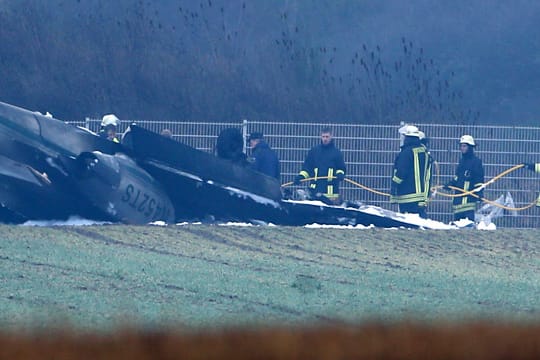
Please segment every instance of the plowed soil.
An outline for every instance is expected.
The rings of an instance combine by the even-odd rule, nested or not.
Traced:
[[[22,358],[25,348],[27,358],[48,354],[45,358],[65,358],[54,351],[84,357],[90,347],[104,359],[110,350],[127,359],[130,351],[141,358],[156,350],[160,355],[179,354],[173,344],[183,344],[187,358],[216,358],[237,351],[235,358],[345,358],[381,355],[377,358],[430,358],[427,353],[462,355],[464,351],[477,351],[478,358],[512,358],[500,355],[540,355],[540,230],[500,230],[489,232],[470,230],[435,231],[392,229],[318,229],[275,227],[228,227],[213,225],[192,225],[163,227],[110,225],[106,226],[40,227],[0,226],[0,324],[4,335],[0,344],[0,358]]]

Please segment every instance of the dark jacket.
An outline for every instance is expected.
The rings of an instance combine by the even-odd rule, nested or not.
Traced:
[[[260,140],[258,144],[254,148],[252,154],[253,162],[251,166],[253,170],[260,172],[280,180],[280,164],[279,159],[276,153],[264,140]]]
[[[425,147],[427,153],[428,165],[427,170],[425,176],[425,180],[427,191],[427,198],[428,200],[431,195],[431,189],[433,185],[434,177],[434,167],[439,165],[436,162],[435,158],[432,156],[426,143],[421,141],[423,146]]]
[[[336,178],[330,179],[316,179],[319,177],[335,177],[340,174],[345,175],[346,168],[342,152],[335,146],[333,140],[327,145],[320,144],[310,149],[299,174],[305,178],[315,178],[310,185],[310,189],[315,193],[319,193],[324,195],[330,199],[337,199],[339,195],[339,182]]]
[[[226,128],[220,132],[216,142],[216,148],[215,150],[218,157],[232,161],[234,163],[244,166],[248,166],[247,155],[243,152],[244,140],[242,134],[239,129],[235,128]]]
[[[474,153],[473,149],[471,147],[468,152],[462,155],[457,167],[454,178],[448,183],[445,185],[453,186],[464,190],[469,191],[480,186],[484,183],[484,171],[482,161]],[[475,210],[475,203],[481,199],[470,195],[466,196],[458,197],[453,198],[453,205],[454,213]],[[484,192],[480,191],[474,194],[476,194],[482,198]],[[455,194],[459,194],[463,192],[455,190]]]
[[[391,186],[391,201],[397,203],[418,203],[419,206],[425,206],[429,195],[431,179],[431,166],[432,162],[425,146],[423,146],[418,138],[407,136],[399,154],[397,156],[394,162]]]

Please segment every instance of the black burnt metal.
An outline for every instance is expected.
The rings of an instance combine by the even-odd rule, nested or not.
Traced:
[[[170,223],[182,221],[240,221],[297,226],[315,223],[337,225],[373,225],[379,227],[418,227],[388,211],[372,209],[331,206],[320,203],[303,203],[283,199],[280,185],[277,180],[252,170],[245,163],[222,158],[203,152],[134,125],[125,133],[121,144],[106,140],[89,131],[8,104],[0,103],[0,221],[7,223],[18,223],[29,220],[66,219],[74,214],[91,219],[125,223],[144,224],[158,220]]]

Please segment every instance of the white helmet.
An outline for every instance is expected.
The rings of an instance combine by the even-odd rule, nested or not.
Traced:
[[[413,125],[404,125],[397,131],[401,134],[399,135],[408,136],[412,136],[419,137],[420,133],[421,133],[417,127]]]
[[[404,145],[405,136],[414,136],[418,137],[418,133],[419,131],[417,127],[413,125],[404,125],[398,129],[398,133],[400,134],[400,147]],[[417,134],[415,135],[412,134]]]
[[[408,125],[406,124],[404,125],[398,129],[398,131],[400,135],[404,135],[409,131],[414,131],[414,130],[418,131],[418,129],[417,127],[413,125]]]
[[[120,123],[120,121],[117,116],[116,116],[113,114],[108,114],[103,116],[101,124],[101,127],[105,127],[109,125],[114,125],[112,126],[118,127]]]
[[[470,135],[463,135],[460,139],[460,144],[467,144],[471,146],[476,146],[474,138]]]
[[[402,135],[407,136],[408,136],[420,138],[421,133],[417,127],[413,125],[408,125],[405,130],[404,134]]]
[[[422,140],[426,138],[425,133],[422,131],[418,131],[418,136],[420,140]]]

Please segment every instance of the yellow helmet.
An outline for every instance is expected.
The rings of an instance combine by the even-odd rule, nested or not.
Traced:
[[[460,139],[460,144],[467,144],[471,146],[476,146],[474,138],[470,135],[463,135]]]

